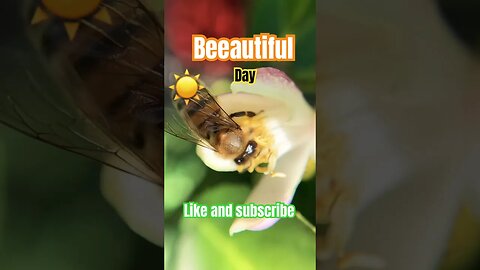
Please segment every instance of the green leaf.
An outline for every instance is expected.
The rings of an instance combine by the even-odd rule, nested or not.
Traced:
[[[176,269],[183,269],[189,265],[195,265],[197,269],[206,269],[210,270],[221,269],[237,269],[241,270],[258,269],[315,269],[315,234],[297,219],[283,219],[269,229],[257,232],[243,232],[230,237],[228,231],[233,219],[209,219],[196,219],[190,218],[181,220],[180,237],[177,245],[176,264]],[[197,198],[196,202],[210,205],[214,204],[243,203],[249,192],[249,188],[245,185],[233,184],[223,184],[206,191]]]

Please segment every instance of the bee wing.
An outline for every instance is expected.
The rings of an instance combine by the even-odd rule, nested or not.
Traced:
[[[233,130],[241,127],[225,112],[205,87],[204,89],[199,90],[194,98],[190,98],[188,104],[181,98],[174,101],[175,92],[166,93],[165,100],[169,100],[166,104],[165,118],[165,130],[169,133],[175,136],[212,150],[217,151],[209,142],[195,132],[189,125],[185,119],[186,115],[194,113],[197,114],[202,114],[209,119],[211,123],[215,123],[215,128],[224,128]],[[195,125],[194,123],[190,123],[190,125]]]
[[[157,183],[163,184],[163,97],[163,28],[153,12],[140,1],[132,0],[122,0],[102,4],[109,14],[110,23],[99,22],[91,18],[81,19],[81,25],[73,40],[68,40],[63,21],[55,19],[43,22],[42,26],[30,26],[28,22],[20,21],[25,16],[18,16],[17,24],[29,25],[28,36],[16,36],[9,40],[9,45],[17,42],[23,46],[10,46],[4,42],[1,49],[4,68],[0,92],[0,121],[5,124],[32,137],[69,151],[75,152]],[[136,102],[138,98],[132,98],[134,92],[143,93],[157,97],[157,102]],[[146,120],[142,117],[147,110],[152,118]]]
[[[173,102],[172,93],[166,91],[164,99],[166,100],[165,105],[165,109],[164,113],[165,119],[164,126],[165,132],[170,134],[181,139],[191,142],[214,151],[216,151],[214,147],[212,146],[205,140],[196,134],[186,123],[183,117],[179,113],[179,111],[175,108]]]
[[[230,129],[239,129],[240,127],[229,115],[218,103],[216,99],[209,92],[206,88],[197,91],[198,99],[192,99],[192,102],[198,105],[204,101],[209,112],[210,111],[214,111],[219,110],[216,114],[216,123],[224,127],[228,127]]]
[[[79,110],[72,105],[72,101],[47,81],[40,82],[34,79],[38,75],[38,71],[19,69],[8,79],[2,80],[0,91],[0,122],[31,137],[68,151],[74,152],[104,163],[118,169],[155,182],[159,182],[158,176],[149,169],[127,148],[121,145],[99,129],[96,125]]]

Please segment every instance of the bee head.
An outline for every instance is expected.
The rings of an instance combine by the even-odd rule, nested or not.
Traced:
[[[249,140],[243,152],[240,155],[235,158],[234,157],[234,161],[237,165],[241,165],[243,164],[256,152],[257,144],[255,141],[251,140]]]

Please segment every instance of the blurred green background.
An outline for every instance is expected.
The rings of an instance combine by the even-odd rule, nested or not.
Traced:
[[[8,128],[0,125],[0,269],[15,270],[43,269],[47,270],[106,270],[161,269],[163,264],[162,249],[151,244],[132,232],[118,216],[114,210],[101,195],[99,187],[99,177],[100,165],[93,161],[34,140]]]

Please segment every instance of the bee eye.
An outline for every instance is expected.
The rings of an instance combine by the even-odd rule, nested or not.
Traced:
[[[244,151],[241,155],[234,159],[234,162],[238,165],[245,163],[246,159],[250,157],[255,151],[257,146],[257,144],[256,142],[251,140],[252,141],[249,141]]]

